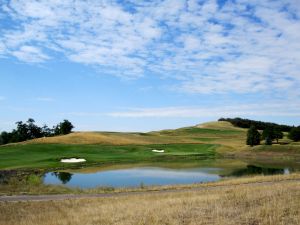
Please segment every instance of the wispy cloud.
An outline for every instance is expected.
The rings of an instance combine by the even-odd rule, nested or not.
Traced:
[[[177,81],[176,90],[193,93],[245,93],[270,91],[284,94],[300,85],[300,15],[300,8],[298,2],[294,0],[278,1],[248,1],[244,0],[236,1],[228,0],[221,4],[214,0],[200,2],[196,0],[176,1],[171,0],[144,2],[129,1],[125,4],[119,1],[95,1],[91,0],[83,1],[58,1],[12,0],[2,4],[2,13],[13,26],[9,27],[0,26],[0,55],[11,55],[24,62],[37,63],[53,60],[53,54],[59,54],[74,62],[101,67],[101,71],[117,76],[136,79],[147,74],[152,74]]]
[[[0,96],[0,101],[7,99],[4,97],[4,96]]]
[[[39,48],[31,46],[28,46],[24,45],[26,46],[22,46],[18,49],[11,52],[11,54],[17,58],[21,61],[22,61],[30,63],[37,63],[42,62],[49,59],[50,57],[44,54]]]
[[[150,86],[144,86],[139,88],[140,91],[144,92],[153,91],[154,89],[154,87],[149,85]]]
[[[300,104],[288,104],[284,105],[276,103],[271,104],[266,104],[262,105],[258,104],[251,104],[227,106],[205,107],[173,107],[151,108],[141,108],[131,109],[124,111],[112,112],[105,115],[115,117],[141,118],[146,117],[156,117],[160,118],[169,117],[197,118],[206,117],[228,117],[267,116],[275,116],[296,117],[300,116],[299,108]]]
[[[55,101],[55,99],[50,97],[39,97],[35,98],[35,100],[43,102],[51,102]]]
[[[105,116],[105,114],[100,112],[99,113],[97,112],[66,112],[64,113],[59,113],[63,116],[68,116],[83,117],[96,117]]]

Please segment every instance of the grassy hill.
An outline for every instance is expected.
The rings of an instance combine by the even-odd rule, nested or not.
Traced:
[[[27,144],[35,143],[42,144],[94,144],[117,145],[124,145],[133,144],[137,145],[154,144],[184,143],[206,143],[223,144],[235,147],[243,146],[246,138],[246,129],[237,128],[231,125],[231,123],[221,121],[223,122],[212,122],[201,125],[170,130],[165,130],[146,133],[136,133],[114,132],[75,132],[67,135],[43,138],[35,139],[25,142]]]
[[[253,148],[247,147],[245,144],[247,129],[237,128],[228,122],[223,121],[219,122],[211,122],[194,126],[181,128],[172,130],[166,130],[144,133],[99,132],[75,132],[67,135],[30,140],[25,142],[0,146],[0,169],[25,168],[57,168],[70,166],[59,162],[61,158],[77,157],[84,158],[88,161],[80,165],[110,164],[155,161],[174,160],[174,158],[196,158],[209,159],[220,156],[243,157],[272,157],[277,155],[284,157],[288,156],[299,157],[300,153],[300,145],[296,143],[291,143],[286,145],[260,146]],[[165,151],[162,155],[151,151],[154,149],[164,149]]]

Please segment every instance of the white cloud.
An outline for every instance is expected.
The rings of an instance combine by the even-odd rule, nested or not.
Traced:
[[[144,92],[155,91],[153,86],[149,86],[151,85],[147,86],[144,86],[139,88],[139,92],[140,91]]]
[[[176,89],[186,92],[199,93],[216,93],[233,92],[242,93],[271,91],[284,94],[300,86],[300,31],[300,8],[297,0],[277,1],[227,1],[223,6],[219,6],[215,0],[198,2],[194,0],[180,1],[167,0],[163,1],[139,2],[131,1],[133,7],[132,11],[117,1],[91,1],[70,0],[62,1],[10,0],[2,8],[6,15],[6,19],[17,25],[11,28],[7,26],[0,35],[0,55],[9,54],[24,62],[39,63],[50,60],[54,60],[53,53],[60,53],[71,61],[100,67],[101,71],[124,78],[137,78],[150,74],[159,75],[164,78],[177,80]]]
[[[130,109],[126,111],[112,112],[105,115],[113,117],[137,118],[152,117],[164,118],[165,117],[179,117],[188,118],[215,117],[231,117],[262,116],[275,116],[296,117],[300,117],[299,106],[300,108],[300,103],[282,105],[281,103],[272,103],[268,104],[251,104],[226,106],[204,107],[173,107],[151,108],[140,108]]]
[[[37,101],[46,102],[51,102],[55,101],[54,98],[48,97],[37,97],[36,99]]]
[[[18,50],[14,50],[11,54],[19,59],[19,60],[30,63],[35,63],[42,62],[50,58],[46,55],[38,48],[33,46],[21,46]]]
[[[2,54],[3,55],[5,52],[5,48],[4,44],[0,42],[0,58]]]
[[[62,116],[68,116],[83,117],[97,117],[106,115],[104,113],[90,112],[69,112],[67,113],[61,113]]]

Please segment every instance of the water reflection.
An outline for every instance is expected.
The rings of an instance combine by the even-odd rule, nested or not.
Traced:
[[[291,167],[274,165],[267,164],[265,167],[257,165],[253,163],[247,165],[245,162],[239,163],[231,160],[227,162],[223,160],[224,161],[215,161],[204,164],[199,162],[187,164],[182,163],[148,164],[147,166],[143,165],[125,165],[117,167],[111,167],[107,168],[103,167],[99,168],[87,168],[83,171],[60,171],[47,173],[45,174],[40,171],[21,171],[17,170],[3,171],[0,170],[0,185],[13,184],[17,183],[21,185],[34,182],[38,179],[45,184],[60,184],[72,187],[93,188],[98,186],[123,187],[129,187],[140,186],[142,182],[145,185],[162,185],[185,184],[216,181],[224,177],[238,177],[250,175],[261,175],[288,174],[295,171],[299,171],[299,167],[289,166]]]
[[[234,170],[229,176],[239,176],[237,177],[248,175],[260,175],[258,174],[265,175],[269,175],[282,174],[286,174],[290,173],[290,169],[286,168],[270,168],[262,167],[251,165],[247,165],[247,167],[246,168]]]
[[[220,176],[217,174],[213,174],[208,172],[207,168],[185,169],[171,169],[152,167],[143,167],[139,168],[135,168],[114,170],[100,171],[92,173],[77,173],[71,174],[71,178],[66,185],[73,187],[90,188],[99,186],[122,187],[133,187],[140,186],[142,182],[145,185],[158,185],[181,184],[185,184],[201,182],[206,182],[219,180]],[[45,175],[44,182],[48,184],[59,184],[63,181],[59,178],[59,174],[49,173]]]
[[[72,187],[91,188],[99,186],[122,187],[134,187],[138,186],[142,183],[145,185],[162,185],[187,184],[216,181],[224,177],[230,176],[239,177],[249,175],[261,174],[265,175],[284,174],[292,172],[292,170],[287,168],[271,168],[252,165],[248,165],[241,168],[232,168],[200,167],[184,169],[180,168],[176,169],[177,168],[147,167],[141,167],[101,171],[97,171],[92,173],[81,173],[77,172],[73,173],[63,172],[46,173],[44,179],[44,183],[49,184],[64,184]]]
[[[50,174],[54,175],[57,179],[58,178],[62,183],[63,184],[67,184],[71,179],[73,175],[73,174],[66,172],[54,172]]]

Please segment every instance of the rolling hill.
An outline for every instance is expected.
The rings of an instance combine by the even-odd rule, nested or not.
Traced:
[[[33,143],[44,144],[94,144],[117,145],[122,145],[135,144],[139,145],[152,144],[186,143],[209,143],[225,145],[233,147],[240,147],[244,145],[246,134],[246,129],[238,128],[234,127],[231,123],[222,121],[220,122],[212,122],[194,126],[170,130],[157,131],[146,133],[135,133],[113,132],[75,132],[67,135],[43,138],[35,139],[28,141],[22,143],[29,144]]]

